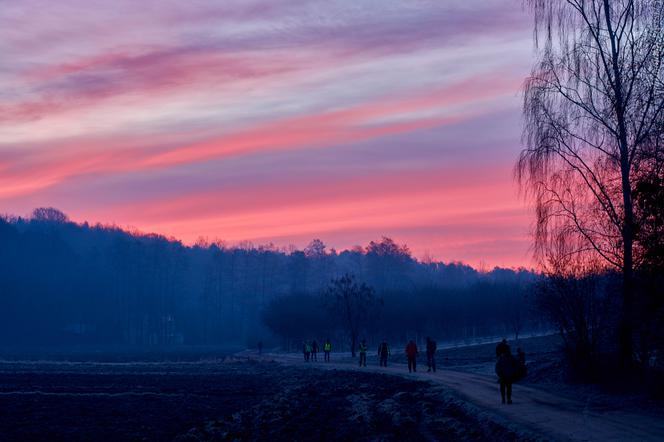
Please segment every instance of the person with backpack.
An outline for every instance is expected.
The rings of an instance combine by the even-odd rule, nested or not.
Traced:
[[[390,350],[388,345],[386,341],[384,339],[383,342],[379,345],[378,350],[379,361],[379,365],[383,367],[387,367],[387,361],[390,354]]]
[[[507,404],[512,404],[512,384],[517,379],[518,373],[518,362],[510,352],[502,353],[498,359],[495,366],[495,371],[499,379],[502,404],[505,404],[507,398]]]
[[[330,362],[330,354],[332,347],[330,340],[327,338],[323,345],[324,357],[324,361],[326,362]]]
[[[426,340],[427,365],[428,367],[427,372],[432,372],[430,371],[436,372],[436,367],[435,354],[437,349],[437,345],[435,341],[427,337]]]
[[[367,353],[367,347],[366,342],[363,338],[359,346],[359,354],[360,358],[359,362],[361,368],[362,366],[366,367]]]
[[[413,340],[410,340],[405,349],[406,356],[407,356],[409,372],[416,372],[416,359],[418,352],[417,346]]]

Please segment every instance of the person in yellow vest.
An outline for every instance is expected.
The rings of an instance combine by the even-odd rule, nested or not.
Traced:
[[[360,363],[360,367],[364,366],[365,367],[366,367],[366,363],[367,349],[366,341],[363,339],[360,344],[359,347]]]
[[[324,355],[324,361],[326,362],[330,362],[330,354],[332,347],[330,340],[327,338],[324,343],[323,347]]]

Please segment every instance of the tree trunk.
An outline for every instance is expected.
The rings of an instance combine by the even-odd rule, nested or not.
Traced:
[[[630,172],[631,164],[625,117],[626,104],[623,92],[623,80],[620,68],[618,43],[615,31],[612,26],[610,4],[609,0],[604,0],[604,8],[606,23],[611,45],[611,60],[614,78],[615,109],[618,126],[621,176],[621,186],[624,208],[622,233],[623,247],[623,263],[622,267],[623,279],[622,295],[623,309],[619,333],[619,354],[622,367],[626,369],[632,366],[633,349],[632,340],[633,329],[632,320],[633,298],[633,251],[634,229],[634,218]]]

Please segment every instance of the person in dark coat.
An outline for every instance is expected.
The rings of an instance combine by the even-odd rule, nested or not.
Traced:
[[[416,359],[418,352],[417,346],[413,340],[410,340],[405,349],[406,356],[407,356],[409,372],[416,372]]]
[[[389,346],[385,340],[383,340],[383,341],[379,346],[378,350],[379,362],[380,366],[385,367],[387,367],[387,363],[388,357],[390,354]]]
[[[427,365],[428,367],[427,372],[436,371],[436,367],[435,354],[437,349],[437,345],[435,341],[427,337],[426,340]]]
[[[501,353],[495,366],[495,371],[499,378],[501,398],[503,404],[505,404],[507,398],[507,404],[512,404],[512,383],[516,380],[518,373],[518,361],[509,353]]]
[[[317,354],[319,350],[319,348],[318,344],[316,340],[313,340],[311,348],[312,346],[311,352],[312,360],[317,362]]]
[[[506,339],[503,339],[496,347],[496,357],[499,359],[502,354],[511,354],[511,350],[509,345],[508,344]]]

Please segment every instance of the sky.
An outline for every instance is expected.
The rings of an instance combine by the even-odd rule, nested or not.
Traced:
[[[0,9],[0,214],[28,215],[34,207],[55,206],[73,219],[163,234],[190,244],[201,238],[303,247],[314,237],[339,250],[388,236],[409,246],[416,257],[428,256],[441,261],[462,261],[475,266],[531,266],[530,237],[531,214],[513,179],[513,167],[521,147],[521,87],[533,61],[531,19],[518,0],[307,0],[197,0],[181,1],[3,0]]]

